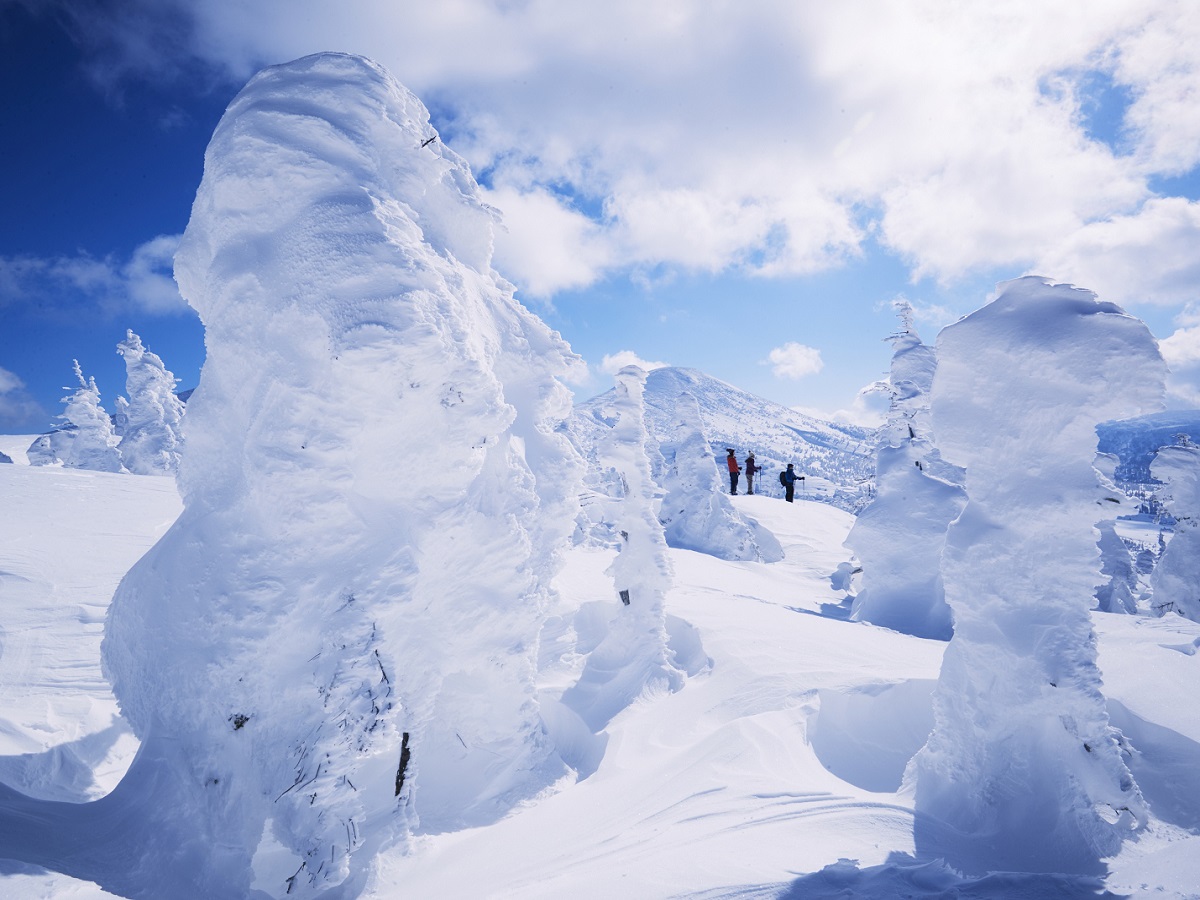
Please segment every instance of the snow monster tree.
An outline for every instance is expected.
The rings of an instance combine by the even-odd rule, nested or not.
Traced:
[[[40,824],[0,847],[3,857],[25,858],[75,837],[81,848],[68,859],[34,859],[132,897],[357,896],[376,852],[416,834],[486,824],[569,773],[545,733],[534,688],[536,642],[558,554],[573,526],[582,462],[556,427],[570,411],[570,394],[557,378],[579,363],[559,336],[516,303],[511,287],[491,267],[493,220],[464,161],[440,143],[421,102],[375,63],[350,55],[320,54],[262,71],[236,96],[211,139],[202,180],[176,259],[176,280],[206,326],[207,360],[184,422],[188,451],[178,472],[185,508],[175,525],[124,579],[111,606],[103,650],[114,693],[144,745],[126,780],[106,799],[66,811],[5,793],[5,805]],[[60,830],[41,843],[36,828]]]
[[[943,570],[946,598],[954,613],[955,635],[948,645],[934,699],[935,727],[927,743],[910,764],[909,777],[915,780],[918,846],[933,846],[955,867],[971,873],[998,870],[1091,874],[1099,871],[1124,837],[1145,822],[1144,804],[1108,722],[1089,611],[1100,574],[1094,524],[1097,519],[1096,423],[1150,412],[1160,404],[1166,370],[1153,337],[1142,322],[1087,291],[1028,276],[1005,284],[994,302],[941,331],[937,344],[938,367],[932,390],[933,425],[943,457],[966,469],[967,506],[948,531]]]

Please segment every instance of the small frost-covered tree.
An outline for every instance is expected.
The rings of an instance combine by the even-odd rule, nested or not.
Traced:
[[[93,376],[85,379],[79,363],[76,359],[72,364],[78,385],[71,394],[63,398],[65,409],[60,418],[64,424],[47,435],[40,436],[29,448],[28,457],[32,465],[47,465],[60,463],[65,467],[111,472],[122,472],[123,468],[112,421],[100,403],[100,393]]]
[[[1131,510],[1129,500],[1115,483],[1115,473],[1119,460],[1112,454],[1097,454],[1094,464],[1100,487],[1097,502],[1105,515],[1095,525],[1099,535],[1097,543],[1101,557],[1101,574],[1109,579],[1096,588],[1097,609],[1102,612],[1128,614],[1136,613],[1138,580],[1134,557],[1116,530],[1117,517]]]
[[[613,405],[615,422],[599,448],[600,465],[611,470],[622,485],[622,495],[609,503],[609,510],[614,529],[621,539],[618,554],[608,570],[615,586],[614,616],[603,639],[590,653],[578,682],[563,693],[562,702],[577,713],[590,728],[598,732],[618,713],[647,691],[674,691],[683,685],[684,673],[676,664],[668,644],[664,599],[673,579],[663,528],[655,513],[657,491],[651,475],[644,412],[645,371],[636,366],[626,366],[617,373],[616,395]]]
[[[1094,873],[1147,818],[1144,804],[1107,717],[1090,614],[1099,572],[1096,538],[1096,423],[1150,412],[1160,406],[1166,370],[1153,336],[1142,322],[1087,291],[1028,276],[1004,285],[995,301],[943,330],[937,342],[938,366],[932,392],[933,425],[943,456],[966,469],[967,506],[949,529],[942,570],[955,625],[934,695],[935,730],[908,768],[918,814],[916,840],[961,870]]]
[[[922,342],[912,325],[912,308],[906,301],[896,303],[902,327],[891,339],[894,351],[887,389],[892,397],[887,421],[880,433],[876,470],[876,492],[873,501],[858,515],[845,543],[862,565],[862,586],[852,603],[852,618],[922,637],[948,640],[952,632],[951,610],[945,601],[940,565],[948,527],[965,506],[961,469],[944,461],[934,444],[929,409],[929,395],[937,365],[935,350]]]
[[[783,551],[776,537],[756,521],[737,510],[721,486],[713,453],[704,433],[699,405],[694,395],[684,392],[676,400],[672,435],[667,443],[660,443],[659,450],[664,459],[663,486],[666,492],[660,507],[659,516],[669,546],[693,550],[729,560],[755,560],[773,562],[783,559]]]
[[[1151,577],[1152,607],[1159,615],[1174,613],[1200,623],[1200,505],[1200,448],[1189,441],[1160,449],[1151,465],[1152,476],[1166,485],[1161,499],[1176,520],[1174,535],[1159,559]]]
[[[124,466],[134,474],[155,475],[173,475],[177,471],[181,445],[181,423],[185,407],[175,394],[177,380],[158,356],[145,348],[139,336],[127,329],[127,337],[117,345],[117,352],[125,359],[128,401],[120,406],[121,436],[119,448]]]

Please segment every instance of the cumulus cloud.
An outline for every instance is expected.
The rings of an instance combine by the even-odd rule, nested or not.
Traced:
[[[599,367],[601,372],[612,375],[617,373],[623,368],[630,365],[635,365],[647,371],[671,365],[665,362],[649,361],[642,359],[633,350],[622,350],[612,354],[608,354],[604,356]]]
[[[1116,216],[1086,225],[1073,233],[1043,257],[1036,267],[1037,271],[1057,280],[1094,290],[1106,299],[1131,307],[1141,303],[1171,305],[1200,302],[1200,203],[1176,197],[1151,199],[1135,214]]]
[[[34,303],[51,310],[76,310],[85,306],[109,316],[130,310],[159,315],[180,313],[188,308],[177,290],[172,273],[173,257],[180,235],[157,236],[137,247],[127,260],[112,256],[99,259],[84,253],[69,257],[40,258],[34,257],[0,257],[0,306],[17,302]]]
[[[584,285],[612,270],[666,265],[704,273],[733,269],[773,276],[817,271],[856,258],[869,234],[907,262],[914,274],[947,281],[992,267],[1024,268],[1044,258],[1080,269],[1103,294],[1121,275],[1101,259],[1115,232],[1144,247],[1167,214],[1147,186],[1149,177],[1188,172],[1200,159],[1200,6],[1172,0],[1103,4],[1017,0],[1005,4],[951,4],[933,14],[920,2],[798,4],[784,0],[751,0],[734,4],[589,0],[584,2],[457,0],[427,5],[361,0],[326,5],[288,0],[131,0],[80,4],[57,1],[92,48],[92,70],[108,84],[133,76],[160,78],[202,65],[240,83],[261,66],[336,46],[376,58],[431,104],[447,141],[468,158],[513,226],[497,243],[498,258],[522,288],[537,296]],[[1118,147],[1095,137],[1087,111],[1098,78],[1128,96]],[[1164,297],[1190,276],[1180,265]]]
[[[794,342],[789,342],[771,350],[765,363],[771,365],[774,375],[779,378],[798,379],[820,372],[824,365],[819,350]]]
[[[39,430],[45,427],[50,418],[49,414],[36,402],[21,379],[9,370],[0,367],[0,433],[21,433],[27,431]]]

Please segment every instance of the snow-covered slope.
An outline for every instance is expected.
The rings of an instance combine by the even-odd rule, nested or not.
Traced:
[[[1158,448],[1176,443],[1176,435],[1185,434],[1194,442],[1200,443],[1200,410],[1171,410],[1129,419],[1103,423],[1097,427],[1099,451],[1114,454],[1121,460],[1116,470],[1116,477],[1121,482],[1140,484],[1151,482],[1150,465]]]
[[[831,586],[852,517],[825,504],[746,496],[739,501],[782,540],[787,558],[773,565],[724,561],[688,551],[669,550],[677,576],[666,598],[669,630],[678,645],[694,627],[713,665],[675,694],[647,700],[617,715],[592,753],[592,772],[487,827],[427,837],[381,858],[363,897],[532,898],[592,897],[717,898],[1004,898],[1097,896],[1097,886],[1119,895],[1182,900],[1200,892],[1200,712],[1191,700],[1200,689],[1200,625],[1181,619],[1094,614],[1110,715],[1136,751],[1130,764],[1153,814],[1149,832],[1121,852],[1103,878],[1007,875],[964,880],[931,859],[914,860],[912,798],[897,792],[907,760],[925,738],[931,721],[930,694],[945,645],[846,620],[845,594]],[[8,577],[0,583],[4,598],[3,715],[66,757],[91,760],[111,741],[111,698],[100,674],[97,623],[124,567],[165,529],[179,509],[170,479],[0,466],[0,570],[55,590],[13,592]],[[560,599],[543,631],[539,687],[553,696],[577,675],[580,658],[563,652],[589,636],[615,599],[604,571],[615,557],[611,550],[576,547],[556,581]],[[8,900],[101,900],[100,888],[33,867],[2,863],[0,895]],[[115,744],[94,784],[111,787],[132,754],[132,738]],[[55,642],[55,653],[25,654],[12,623]],[[5,769],[42,756],[8,744]],[[65,787],[48,767],[43,785]]]
[[[676,408],[680,394],[691,393],[699,403],[704,432],[718,461],[724,461],[727,448],[734,447],[740,465],[751,450],[762,470],[755,492],[782,495],[777,475],[790,462],[806,477],[805,492],[849,511],[860,509],[866,499],[865,485],[873,475],[875,443],[873,430],[824,422],[754,395],[694,369],[667,367],[651,370],[647,380],[645,398],[648,427],[657,441],[667,440],[674,429]],[[568,427],[573,440],[589,460],[594,460],[596,440],[611,424],[612,390],[577,405]]]

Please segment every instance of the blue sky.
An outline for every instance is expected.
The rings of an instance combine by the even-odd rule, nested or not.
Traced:
[[[169,262],[201,176],[203,151],[224,107],[254,70],[327,48],[373,56],[424,99],[445,142],[470,161],[490,202],[505,214],[494,263],[519,289],[518,296],[565,336],[590,365],[591,379],[575,388],[582,398],[609,387],[612,367],[630,359],[695,367],[761,395],[830,416],[869,417],[859,391],[886,374],[895,298],[912,302],[924,338],[985,302],[995,282],[1033,272],[1093,289],[1148,321],[1172,367],[1171,404],[1200,406],[1200,99],[1200,14],[1184,3],[1120,2],[1082,9],[1075,3],[1011,2],[998,9],[929,4],[814,4],[753,0],[741,4],[450,0],[409,9],[383,0],[265,0],[249,5],[228,0],[0,0],[0,81],[6,118],[0,145],[0,432],[42,431],[57,413],[74,357],[96,379],[109,410],[125,382],[115,345],[130,328],[191,388],[203,361],[203,329],[174,291]]]

